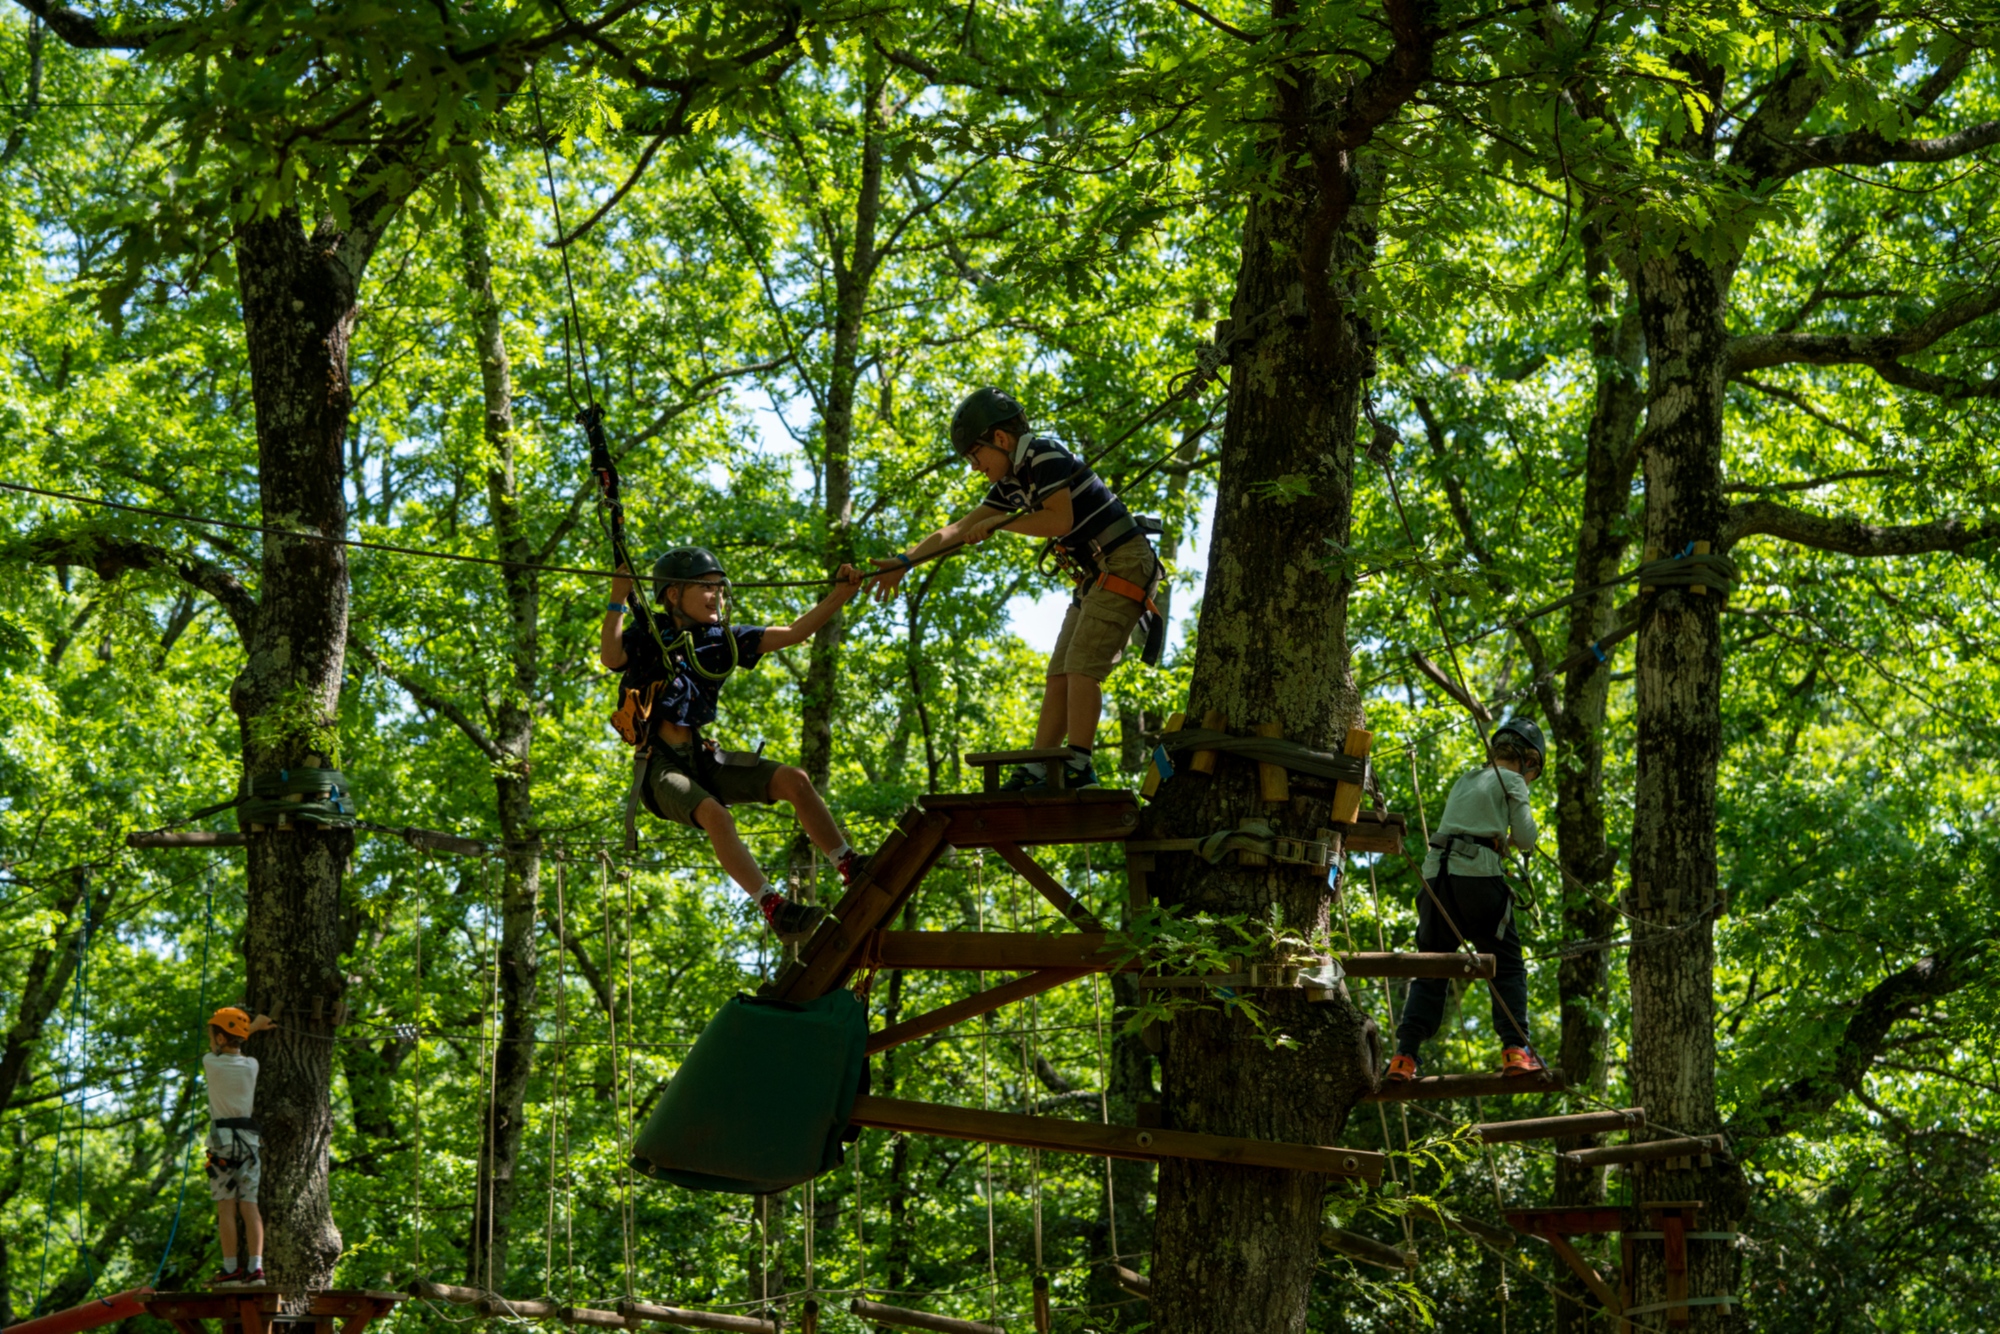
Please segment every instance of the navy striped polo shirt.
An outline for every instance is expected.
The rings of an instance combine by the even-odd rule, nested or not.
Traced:
[[[1072,529],[1056,541],[1070,555],[1087,564],[1091,562],[1090,543],[1114,523],[1128,515],[1125,505],[1091,469],[1050,436],[1031,435],[1018,444],[1010,472],[990,488],[982,503],[989,508],[1011,514],[1041,508],[1049,496],[1066,487],[1069,493],[1074,521]]]

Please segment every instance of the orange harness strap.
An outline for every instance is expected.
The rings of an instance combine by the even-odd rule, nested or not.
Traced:
[[[1096,586],[1103,588],[1115,594],[1140,603],[1148,610],[1158,614],[1158,609],[1145,589],[1133,582],[1105,571],[1100,573],[1095,581]]]

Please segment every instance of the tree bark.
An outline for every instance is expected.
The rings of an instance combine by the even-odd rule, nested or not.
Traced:
[[[531,765],[539,684],[539,576],[531,566],[537,557],[520,505],[510,369],[499,305],[493,286],[487,215],[476,188],[467,188],[461,241],[474,349],[480,366],[488,463],[486,482],[489,516],[501,555],[512,563],[500,568],[507,613],[511,670],[490,710],[489,757],[492,761],[497,816],[502,838],[499,965],[500,1019],[488,1105],[481,1118],[482,1146],[467,1267],[467,1283],[507,1292],[507,1256],[527,1089],[535,1053],[541,860],[533,800]]]
[[[341,889],[354,838],[349,830],[303,826],[253,837],[247,849],[247,902],[244,943],[249,1001],[279,1020],[279,1028],[253,1038],[247,1050],[260,1061],[256,1111],[264,1126],[262,1151],[268,1266],[275,1282],[294,1289],[326,1286],[343,1244],[330,1212],[327,1184],[334,1013],[343,996]],[[349,355],[360,278],[393,203],[378,195],[354,206],[347,232],[326,221],[309,234],[292,211],[243,224],[236,236],[236,259],[255,409],[262,522],[271,528],[338,537],[347,526],[342,461],[351,403]],[[338,760],[333,742],[347,633],[349,590],[345,548],[329,542],[266,535],[245,666],[232,685],[231,701],[239,721],[246,777]]]
[[[1713,913],[1717,891],[1716,773],[1722,757],[1720,596],[1666,588],[1649,591],[1637,649],[1637,767],[1630,903],[1647,944],[1630,952],[1632,1101],[1647,1108],[1649,1124],[1676,1135],[1712,1134],[1720,1129],[1715,1086]],[[1649,358],[1647,422],[1641,445],[1646,494],[1645,539],[1649,550],[1680,552],[1693,542],[1719,543],[1728,510],[1721,468],[1728,342],[1726,311],[1730,266],[1683,248],[1641,263],[1636,284]],[[1719,1161],[1709,1169],[1678,1170],[1670,1163],[1637,1164],[1636,1198],[1702,1200],[1702,1230],[1732,1230],[1747,1210],[1747,1185],[1735,1166]],[[1740,1266],[1733,1246],[1694,1242],[1689,1248],[1689,1292],[1696,1296],[1734,1294]],[[1640,1305],[1665,1300],[1663,1248],[1639,1246],[1634,1298]],[[1689,57],[1683,70],[1713,96],[1721,93],[1721,71]],[[1693,1329],[1724,1329],[1725,1308],[1703,1307],[1692,1311]],[[1712,157],[1712,122],[1706,136],[1692,134],[1683,148]]]

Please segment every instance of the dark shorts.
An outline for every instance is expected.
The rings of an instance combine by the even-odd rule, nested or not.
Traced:
[[[723,762],[702,746],[677,747],[655,741],[645,783],[647,806],[660,818],[695,827],[694,813],[702,802],[712,798],[725,807],[742,804],[770,804],[770,783],[781,766],[777,761],[744,754],[749,763]]]

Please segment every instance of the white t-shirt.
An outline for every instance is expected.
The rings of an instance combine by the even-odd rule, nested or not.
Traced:
[[[207,1053],[202,1057],[212,1119],[243,1118],[253,1116],[254,1092],[259,1066],[256,1060],[240,1053]]]

